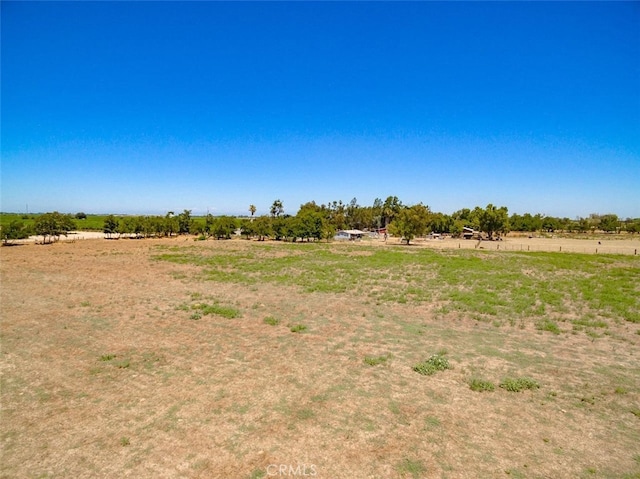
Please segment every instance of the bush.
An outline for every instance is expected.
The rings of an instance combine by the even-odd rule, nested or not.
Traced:
[[[420,363],[413,367],[413,370],[421,374],[426,375],[432,375],[439,371],[443,371],[447,369],[452,369],[448,361],[443,355],[439,354],[435,354],[428,358],[427,360]]]

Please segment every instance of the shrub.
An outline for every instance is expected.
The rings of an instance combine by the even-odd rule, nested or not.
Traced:
[[[439,354],[435,354],[428,358],[427,360],[420,363],[413,367],[413,370],[421,374],[426,375],[432,375],[439,371],[443,371],[447,369],[451,369],[448,361],[443,355]]]
[[[500,385],[500,387],[510,392],[519,392],[523,390],[530,389],[536,389],[540,387],[538,383],[534,380],[526,377],[520,378],[508,378],[504,379]]]
[[[290,331],[296,333],[303,332],[307,330],[307,326],[306,326],[302,324],[299,324],[295,325],[290,328]]]

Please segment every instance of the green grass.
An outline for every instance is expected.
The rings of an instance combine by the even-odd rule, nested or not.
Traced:
[[[510,392],[520,392],[524,390],[538,389],[540,386],[538,382],[530,378],[524,377],[519,378],[506,378],[500,383],[500,387]]]
[[[290,331],[294,333],[299,333],[307,331],[307,326],[302,324],[297,324],[290,327]]]
[[[418,478],[422,477],[427,470],[423,463],[418,460],[413,460],[406,457],[397,467],[398,472],[400,473],[401,477],[405,477],[410,476],[414,478]]]
[[[469,386],[472,391],[481,392],[491,392],[495,390],[495,385],[490,381],[478,378],[473,378],[469,380]]]
[[[391,355],[387,354],[388,355],[376,356],[365,356],[364,361],[364,363],[370,366],[375,366],[379,365],[384,364],[391,358]]]
[[[559,323],[563,318],[572,322],[577,314],[588,321],[587,327],[602,327],[610,319],[640,323],[640,297],[637,293],[637,278],[640,273],[640,260],[631,256],[455,250],[410,249],[399,247],[379,248],[364,245],[358,248],[360,255],[353,255],[351,248],[340,248],[330,244],[288,244],[285,249],[269,243],[251,243],[240,248],[231,244],[223,249],[201,249],[196,246],[177,248],[159,247],[155,259],[162,261],[201,266],[200,278],[210,281],[246,285],[268,283],[299,288],[304,292],[323,293],[346,293],[364,295],[379,304],[417,304],[428,301],[440,302],[440,314],[464,316],[480,321],[516,325],[521,319],[533,318],[541,330],[561,334]]]
[[[226,306],[221,305],[217,303],[212,304],[201,303],[194,305],[193,304],[192,309],[198,310],[193,314],[191,319],[200,319],[200,317],[195,317],[199,312],[202,316],[211,315],[215,315],[230,319],[238,318],[241,317],[241,312],[237,309],[232,307]]]
[[[266,324],[273,326],[280,324],[281,320],[272,316],[269,316],[264,318],[263,322]]]

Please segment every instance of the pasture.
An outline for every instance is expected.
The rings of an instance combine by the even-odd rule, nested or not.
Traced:
[[[91,478],[98,477],[235,478],[302,477],[332,478],[566,478],[640,478],[640,256],[410,247],[382,243],[314,244],[245,241],[196,241],[182,237],[150,240],[91,240],[45,246],[27,245],[1,248],[1,478]]]

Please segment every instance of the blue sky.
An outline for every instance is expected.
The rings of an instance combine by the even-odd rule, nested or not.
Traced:
[[[1,1],[2,24],[1,129],[1,211],[38,212],[57,210],[67,212],[157,214],[191,208],[194,214],[246,214],[251,203],[264,215],[275,198],[283,201],[287,213],[295,214],[301,203],[357,199],[363,206],[395,194],[406,204],[421,202],[443,213],[490,203],[507,206],[510,212],[572,217],[612,212],[624,217],[640,217],[640,2],[256,2],[19,2]]]

